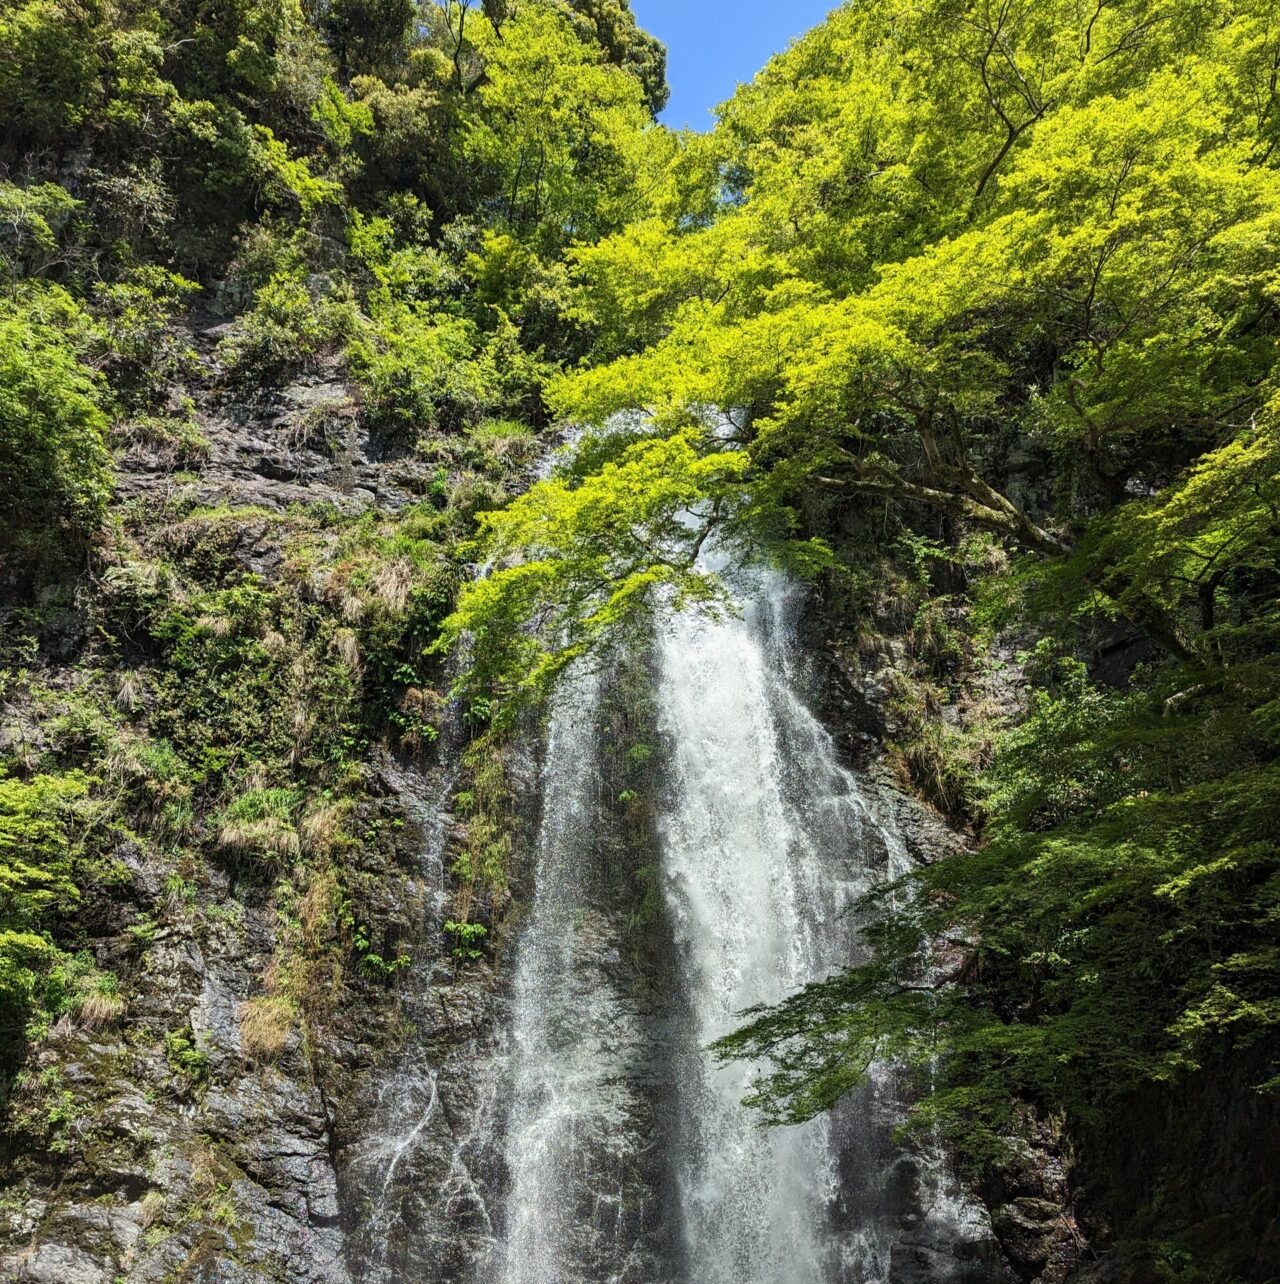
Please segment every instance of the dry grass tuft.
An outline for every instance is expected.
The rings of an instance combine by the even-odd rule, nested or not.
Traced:
[[[269,776],[266,766],[260,762],[256,762],[245,769],[244,773],[239,782],[240,789],[245,793],[252,793],[266,788]]]
[[[314,720],[308,706],[300,701],[294,705],[291,715],[291,727],[293,734],[293,744],[290,757],[291,764],[296,766],[304,760],[314,725]]]
[[[260,996],[242,1005],[239,1017],[239,1028],[242,1054],[249,1060],[264,1063],[276,1061],[284,1052],[297,1015],[295,1004],[289,999],[271,996]]]
[[[347,629],[339,629],[335,635],[333,645],[341,661],[352,674],[358,676],[362,671],[362,666],[358,639],[354,631]]]
[[[332,803],[309,811],[300,824],[300,833],[307,852],[323,854],[333,850],[342,835],[343,826],[348,812],[347,805],[340,803]]]
[[[341,889],[337,875],[331,868],[313,873],[301,905],[300,916],[305,938],[313,944],[320,941],[332,926],[337,917],[341,901]]]
[[[288,652],[288,643],[284,635],[275,630],[270,630],[264,634],[262,641],[264,648],[269,656],[276,659],[283,657]]]
[[[373,583],[376,594],[389,609],[398,614],[404,610],[408,602],[414,579],[413,565],[406,558],[399,558],[381,565],[374,576]]]
[[[501,486],[489,478],[471,469],[465,469],[452,480],[449,488],[448,505],[451,510],[471,517],[483,509],[493,507],[500,503],[504,493]]]
[[[71,1013],[65,1011],[50,1028],[46,1037],[47,1041],[52,1044],[60,1043],[68,1039],[77,1031]]]
[[[133,713],[143,704],[145,685],[142,674],[135,669],[119,674],[116,679],[116,691],[115,702],[117,709],[125,713]]]
[[[77,1009],[80,1024],[87,1029],[99,1029],[112,1024],[122,1016],[126,1007],[125,1000],[117,993],[100,990],[92,990],[80,998]]]
[[[196,621],[196,627],[202,631],[207,632],[218,638],[226,638],[233,632],[234,624],[230,617],[223,615],[216,615],[207,613],[200,615]]]
[[[167,1198],[163,1191],[152,1189],[147,1191],[140,1202],[140,1218],[143,1229],[147,1229],[159,1222],[163,1221],[167,1210]]]
[[[274,816],[265,816],[256,819],[227,821],[220,827],[217,838],[218,846],[226,852],[240,856],[271,856],[283,859],[295,858],[301,853],[301,846],[298,834],[290,825]]]

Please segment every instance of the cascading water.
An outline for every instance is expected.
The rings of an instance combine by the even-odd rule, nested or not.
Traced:
[[[600,875],[600,841],[608,808],[600,786],[600,677],[574,670],[558,694],[547,743],[535,897],[518,945],[513,998],[514,1094],[505,1150],[509,1175],[503,1284],[688,1282],[694,1284],[873,1284],[992,1279],[962,1262],[982,1233],[927,1155],[906,1155],[890,1138],[902,1112],[889,1071],[834,1115],[798,1128],[764,1130],[740,1103],[753,1069],[715,1064],[706,1049],[751,1004],[772,1002],[858,957],[858,921],[851,909],[876,878],[904,871],[906,855],[890,824],[877,820],[877,796],[840,763],[833,741],[797,694],[791,622],[794,590],[780,573],[757,571],[734,584],[741,614],[715,620],[688,613],[669,617],[658,630],[653,697],[666,767],[656,821],[667,947],[675,957],[665,1025],[647,1023],[606,961],[625,949],[625,928],[607,910],[611,888]],[[658,1118],[668,1124],[659,1154],[642,1161],[644,1134]],[[638,1247],[655,1212],[668,1231]]]
[[[580,957],[593,829],[597,818],[595,707],[596,681],[580,672],[563,685],[547,741],[535,892],[528,925],[521,942],[513,987],[513,1034],[516,1070],[507,1139],[511,1212],[502,1278],[509,1284],[552,1284],[574,1268],[576,1238],[593,1233],[607,1235],[609,1218],[590,1217],[585,1227],[577,1220],[583,1201],[607,1203],[613,1192],[577,1189],[589,1166],[581,1160],[589,1151],[607,1148],[609,1122],[626,1107],[619,1097],[626,1087],[599,1074],[602,1057],[607,1060],[613,1050],[599,1040],[598,1017],[614,1007],[606,979],[591,975]]]
[[[387,762],[382,777],[400,801],[417,859],[408,887],[411,906],[399,906],[410,930],[404,941],[413,963],[397,976],[406,1039],[396,1060],[370,1074],[371,1088],[359,1135],[345,1144],[342,1166],[348,1185],[348,1203],[359,1209],[349,1244],[353,1277],[362,1284],[439,1284],[470,1279],[474,1262],[491,1252],[494,1240],[489,1175],[496,1165],[495,1127],[502,1058],[492,1039],[493,1016],[484,998],[438,946],[448,914],[447,842],[457,755],[451,746],[443,768],[424,774],[413,767]]]
[[[704,1047],[737,1025],[737,1014],[752,1004],[775,1001],[849,957],[849,929],[841,914],[868,885],[868,870],[858,856],[870,820],[853,778],[836,765],[829,742],[784,679],[786,581],[767,573],[744,600],[742,618],[713,621],[685,613],[668,622],[660,637],[659,707],[672,753],[670,803],[663,824],[663,863],[696,1024],[679,1106],[685,1143],[678,1161],[688,1255],[705,1284],[815,1284],[836,1278],[836,1242],[828,1230],[840,1183],[827,1121],[793,1129],[765,1131],[740,1103],[752,1070],[741,1065],[713,1066]]]
[[[506,1149],[509,1184],[506,1251],[496,1273],[503,1284],[562,1284],[599,1280],[657,1283],[657,1259],[647,1246],[645,1229],[654,1199],[652,1165],[659,1123],[652,1115],[662,1076],[650,1019],[636,1000],[634,971],[618,948],[627,928],[611,908],[611,882],[602,839],[608,827],[602,804],[599,729],[600,675],[579,667],[561,685],[546,740],[534,896],[517,952],[512,997],[513,1080]]]

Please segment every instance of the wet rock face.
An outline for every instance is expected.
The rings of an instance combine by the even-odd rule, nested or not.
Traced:
[[[397,982],[397,1010],[393,1043],[358,1072],[333,1126],[332,1141],[347,1240],[346,1257],[353,1278],[365,1284],[387,1284],[401,1280],[462,1281],[471,1279],[475,1262],[489,1255],[495,1234],[495,1193],[500,1164],[496,1126],[504,1060],[505,1003],[494,970],[488,961],[454,958],[445,942],[451,773],[446,767],[428,776],[408,768],[388,771],[385,783],[402,801],[407,822],[406,845],[415,855],[415,872],[404,908],[404,942],[414,962]]]
[[[1036,1117],[1029,1108],[1023,1111],[1019,1133],[1008,1156],[1000,1165],[987,1172],[981,1185],[981,1194],[991,1211],[993,1227],[1007,1258],[1020,1279],[1041,1284],[1059,1284],[1068,1279],[1088,1256],[1088,1241],[1077,1220],[1070,1166],[1066,1161],[1064,1141],[1054,1124]]]
[[[364,882],[374,889],[360,910],[412,945],[415,963],[393,988],[352,983],[308,1048],[295,1028],[279,1060],[262,1066],[246,1055],[240,1025],[245,1000],[260,991],[277,926],[264,894],[233,921],[180,923],[155,933],[142,960],[120,968],[128,980],[128,1022],[119,1032],[56,1028],[31,1073],[37,1087],[21,1091],[5,1142],[8,1185],[29,1195],[0,1207],[0,1282],[14,1284],[168,1284],[178,1280],[285,1284],[376,1284],[383,1280],[467,1280],[494,1240],[490,1206],[502,1175],[494,1124],[500,1112],[502,1000],[489,967],[453,961],[440,931],[447,820],[440,778],[388,763],[385,776],[387,818],[401,820],[395,845],[362,854]],[[79,1113],[59,1135],[52,1154],[36,1134],[67,1092]],[[205,893],[214,904],[228,904],[226,878]],[[56,1066],[56,1085],[40,1088],[41,1075]],[[105,924],[118,937],[125,924]]]
[[[1020,1280],[1033,1284],[1063,1284],[1088,1256],[1088,1242],[1075,1217],[1075,1198],[1062,1140],[1054,1128],[1028,1110],[1011,1158],[999,1169],[988,1173],[973,1194],[980,1202],[972,1219],[959,1218],[952,1224],[963,1233],[939,1244],[923,1218],[894,1250],[891,1279],[913,1282]],[[960,854],[973,844],[973,836],[908,791],[886,760],[881,741],[897,732],[887,711],[901,644],[887,637],[878,652],[853,662],[857,649],[839,644],[840,629],[818,602],[802,617],[800,630],[810,662],[802,675],[807,693],[851,761],[857,764],[869,783],[881,814],[900,836],[911,863],[925,865]],[[1013,713],[1019,706],[1022,675],[1011,651],[994,656],[999,662],[983,679],[986,696],[996,706]],[[920,1197],[919,1174],[915,1174],[894,1197],[904,1209]],[[917,1163],[908,1155],[905,1165],[914,1171]]]
[[[503,1048],[498,1037],[501,1005],[486,967],[480,966],[459,982],[441,974],[427,999],[416,998],[405,1005],[415,1023],[404,1048],[360,1077],[333,1134],[347,1233],[347,1258],[354,1278],[367,1284],[404,1280],[462,1281],[471,1279],[474,1263],[490,1254],[495,1232],[493,1203],[500,1162],[495,1131]]]
[[[277,1066],[253,1068],[240,1048],[239,1005],[258,985],[266,925],[247,915],[244,937],[210,940],[176,929],[154,943],[130,997],[130,1021],[121,1034],[103,1038],[75,1029],[53,1037],[39,1059],[57,1068],[57,1094],[70,1093],[79,1114],[58,1139],[56,1154],[38,1151],[21,1131],[8,1137],[10,1177],[35,1197],[6,1219],[0,1278],[30,1284],[127,1280],[141,1284],[184,1278],[345,1282],[335,1174],[328,1149],[328,1123],[323,1094],[308,1072],[296,1036]],[[183,1015],[203,1058],[186,1069],[160,1051],[174,1027]],[[51,1107],[36,1099],[32,1127]]]

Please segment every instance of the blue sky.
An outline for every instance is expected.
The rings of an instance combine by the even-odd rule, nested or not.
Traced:
[[[790,40],[823,19],[837,0],[634,0],[630,5],[640,25],[663,41],[668,47],[668,79],[671,89],[670,102],[660,119],[671,127],[711,128],[711,108],[731,96],[738,82],[749,81],[772,54],[786,47]]]

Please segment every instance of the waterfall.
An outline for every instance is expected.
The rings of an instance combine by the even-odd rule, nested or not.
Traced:
[[[601,676],[573,668],[556,695],[546,743],[534,896],[517,938],[512,1010],[514,1068],[506,1145],[508,1183],[503,1284],[658,1284],[878,1284],[999,1278],[958,1260],[983,1232],[968,1225],[938,1163],[891,1140],[902,1113],[895,1076],[886,1070],[832,1115],[795,1128],[765,1130],[741,1103],[756,1068],[713,1063],[706,1045],[735,1026],[744,1007],[779,999],[859,957],[858,900],[876,879],[903,872],[908,858],[877,793],[840,762],[833,740],[804,702],[792,622],[797,592],[781,573],[759,570],[734,580],[737,611],[715,620],[691,613],[669,615],[658,627],[653,663],[654,701],[663,762],[654,836],[673,976],[664,1025],[636,1008],[624,965],[626,932],[600,854],[611,802],[601,785]],[[664,1223],[668,1238],[649,1233],[655,1220]]]
[[[594,1066],[602,1052],[590,1021],[608,1002],[608,993],[596,993],[576,958],[597,799],[595,785],[595,680],[580,671],[563,684],[547,737],[535,888],[528,924],[521,941],[513,984],[513,1028],[515,1076],[506,1150],[512,1185],[504,1278],[507,1284],[554,1284],[570,1266],[579,1194],[573,1189],[576,1176],[586,1168],[575,1152],[588,1149],[618,1108]]]
[[[875,1278],[887,1250],[864,1226],[856,1275],[840,1272],[840,1243],[832,1229],[841,1182],[831,1120],[798,1128],[765,1130],[740,1103],[754,1070],[741,1064],[714,1066],[704,1048],[734,1027],[744,1007],[775,1001],[849,960],[857,941],[847,912],[871,882],[870,857],[884,853],[884,839],[853,776],[839,765],[832,742],[797,696],[792,682],[789,621],[792,589],[782,575],[758,572],[739,598],[741,618],[710,620],[686,613],[670,620],[660,635],[659,707],[672,755],[670,798],[662,823],[664,873],[696,1022],[679,1105],[684,1141],[677,1162],[688,1256],[704,1284],[815,1284],[839,1278]]]
[[[498,1275],[504,1284],[574,1284],[578,1281],[636,1279],[656,1284],[656,1266],[644,1243],[653,1183],[645,1170],[660,1126],[652,1111],[662,1092],[654,1090],[652,1030],[634,994],[634,977],[618,946],[625,929],[611,906],[610,883],[602,838],[608,828],[601,797],[598,674],[580,666],[561,684],[546,738],[534,896],[517,951],[512,998],[513,1082],[505,1152],[510,1183],[505,1255]]]

